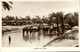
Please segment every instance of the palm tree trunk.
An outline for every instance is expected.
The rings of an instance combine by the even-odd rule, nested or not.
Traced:
[[[58,18],[59,17],[56,17],[57,21],[56,19],[57,23],[57,32],[60,33],[59,25]]]
[[[62,20],[62,28],[61,26],[62,30],[62,34],[63,34],[65,30],[64,25],[64,19],[62,18],[61,22]]]

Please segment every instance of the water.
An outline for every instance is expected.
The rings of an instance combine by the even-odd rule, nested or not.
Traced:
[[[51,37],[49,33],[47,36],[47,32],[43,32],[42,30],[38,32],[32,32],[30,36],[30,33],[24,35],[26,36],[23,37],[22,29],[19,30],[6,33],[3,34],[2,39],[2,46],[5,47],[42,47],[43,46],[56,37],[55,35],[54,37],[54,33]],[[10,35],[11,39],[11,43],[9,45],[9,39],[8,39]]]

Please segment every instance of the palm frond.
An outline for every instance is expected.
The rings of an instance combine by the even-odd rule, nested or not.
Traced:
[[[11,7],[12,8],[7,2],[3,1],[2,0],[2,5],[5,10],[7,9],[9,12]]]
[[[9,1],[9,3],[13,4],[13,2]]]

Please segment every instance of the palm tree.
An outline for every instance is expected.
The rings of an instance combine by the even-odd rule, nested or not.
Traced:
[[[37,22],[40,23],[41,19],[37,14],[36,16]]]
[[[75,12],[73,13],[74,17],[75,25],[78,26],[78,12]]]
[[[65,18],[67,24],[68,23],[71,27],[75,26],[78,26],[78,13],[76,12],[72,13],[70,13],[66,14],[64,18]]]
[[[49,25],[54,22],[55,24],[55,19],[52,18],[56,18],[56,13],[53,12],[52,14],[49,14],[49,18],[48,18],[49,20],[48,24],[49,22]]]
[[[60,30],[62,30],[62,35],[64,32],[64,16],[63,12],[59,12],[55,13],[53,11],[53,13],[49,15],[49,23],[53,23],[53,22],[57,24],[57,30],[60,34]],[[59,29],[59,25],[60,23],[62,27],[60,28],[62,29]],[[53,19],[54,18],[56,19]]]
[[[41,20],[45,23],[48,23],[48,18],[44,16],[43,16]]]
[[[12,7],[10,5],[10,4],[14,4],[10,0],[9,3],[6,2],[5,1],[2,1],[2,5],[5,10],[7,9],[9,12]],[[9,4],[10,3],[10,4]]]
[[[30,16],[26,16],[26,20],[29,21],[31,20]]]
[[[57,20],[59,24],[60,22],[61,24],[61,28],[60,31],[62,28],[62,34],[63,34],[65,29],[64,26],[64,16],[63,12],[57,12],[56,15],[58,16],[55,16],[59,19]]]

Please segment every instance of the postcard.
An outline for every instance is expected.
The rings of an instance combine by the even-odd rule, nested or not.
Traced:
[[[5,0],[7,1],[3,0],[1,2],[1,50],[5,51],[14,50],[12,51],[18,50],[18,51],[22,50],[29,51],[43,51],[41,50],[48,51],[58,51],[62,50],[66,51],[71,50],[79,50],[79,0]]]

